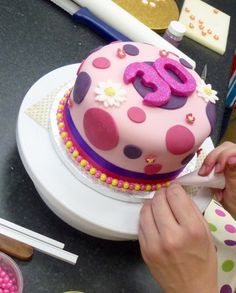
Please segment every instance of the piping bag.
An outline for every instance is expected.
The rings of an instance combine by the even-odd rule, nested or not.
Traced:
[[[214,193],[212,189],[224,189],[225,187],[225,177],[223,173],[218,174],[217,172],[216,174],[214,168],[211,173],[207,176],[202,176],[198,175],[198,170],[196,170],[192,172],[182,176],[174,180],[173,182],[177,182],[183,186],[191,186],[198,187],[198,190],[195,196],[192,197],[192,199],[198,207],[201,212],[204,213],[204,212],[210,203],[214,195]]]
[[[216,174],[214,168],[211,173],[207,176],[204,177],[197,174],[199,170],[196,170],[180,177],[179,177],[172,181],[178,183],[184,187],[190,186],[193,187],[197,187],[198,189],[197,193],[192,197],[192,199],[196,204],[201,212],[203,213],[206,209],[210,203],[213,197],[214,193],[212,189],[224,189],[225,187],[225,177],[223,173],[218,174],[217,172]],[[136,196],[137,198],[148,199],[153,198],[155,192],[152,192],[147,195],[143,196]]]

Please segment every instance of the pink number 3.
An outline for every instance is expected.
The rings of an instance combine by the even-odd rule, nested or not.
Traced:
[[[141,76],[142,82],[145,86],[151,87],[154,91],[152,93],[148,93],[144,98],[144,102],[146,105],[153,106],[157,107],[165,104],[169,101],[171,94],[178,96],[186,97],[192,94],[196,88],[196,82],[192,75],[179,63],[176,61],[167,57],[163,57],[156,60],[153,67],[145,63],[140,62],[136,62],[131,64],[126,67],[124,74],[124,82],[128,84],[129,83],[134,81],[137,75]],[[176,74],[178,80],[172,76]],[[171,76],[170,72],[174,73]]]

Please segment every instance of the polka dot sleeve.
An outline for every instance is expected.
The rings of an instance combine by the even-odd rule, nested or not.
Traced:
[[[217,251],[218,271],[218,281],[219,293],[236,293],[236,222],[230,214],[216,201],[212,199],[212,201],[206,210],[204,216],[208,224],[214,240]]]

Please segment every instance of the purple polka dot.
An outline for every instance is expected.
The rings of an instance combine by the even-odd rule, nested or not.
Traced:
[[[139,158],[142,154],[142,150],[138,147],[134,145],[129,145],[125,146],[123,151],[126,157],[130,158],[131,159],[135,159]]]
[[[219,216],[221,217],[225,217],[226,215],[223,211],[219,209],[215,209],[215,213]]]
[[[80,72],[77,77],[74,87],[73,92],[73,98],[75,103],[79,104],[82,102],[86,95],[90,87],[91,83],[91,77],[85,72]]]
[[[179,60],[181,64],[187,68],[192,69],[193,69],[192,65],[185,60],[186,59],[180,58]]]
[[[181,164],[184,165],[188,164],[194,156],[195,154],[196,153],[192,153],[190,154],[185,158],[182,160]]]
[[[220,290],[220,293],[232,293],[233,292],[231,286],[230,286],[227,284],[226,284],[222,286]]]
[[[236,227],[232,226],[234,225],[228,224],[226,225],[225,226],[225,230],[230,233],[236,233]]]
[[[97,148],[101,150],[110,150],[116,147],[119,141],[119,135],[117,127],[115,122],[110,114],[103,110],[98,108],[91,108],[85,112],[83,123],[85,133],[87,137],[91,144],[92,144]]]
[[[180,125],[177,125],[172,127],[167,131],[166,136],[166,145],[169,152],[176,155],[183,154],[189,151],[193,148],[195,141],[194,135],[192,133],[189,129],[185,127]]]
[[[171,96],[168,102],[160,107],[160,108],[164,109],[173,110],[178,109],[182,107],[186,104],[188,98],[186,97],[179,97],[172,95]],[[150,87],[143,85],[141,80],[143,79],[139,76],[136,76],[136,78],[133,83],[133,85],[136,90],[140,95],[140,96],[144,98],[148,93],[153,92],[153,89]]]
[[[208,102],[206,109],[206,113],[210,124],[211,126],[211,131],[210,135],[212,133],[215,127],[216,123],[216,105],[214,103]]]
[[[136,46],[129,44],[127,44],[123,46],[123,50],[124,50],[126,54],[133,56],[135,56],[139,54],[139,50]]]
[[[101,69],[105,69],[110,67],[110,62],[107,58],[103,57],[99,57],[95,59],[94,59],[92,63],[94,67]]]
[[[145,113],[141,108],[137,107],[131,107],[128,111],[127,113],[130,120],[136,123],[143,123],[146,119],[146,115]]]
[[[224,243],[228,246],[236,246],[236,241],[232,240],[225,240]]]

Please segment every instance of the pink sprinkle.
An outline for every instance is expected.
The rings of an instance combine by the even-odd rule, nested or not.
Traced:
[[[142,192],[143,191],[145,190],[145,185],[143,183],[140,188]]]
[[[218,216],[223,217],[225,217],[226,216],[224,212],[222,210],[218,209],[216,209],[215,212]]]
[[[134,185],[135,184],[131,183],[129,185],[129,190],[133,190],[134,189]]]
[[[106,180],[107,185],[108,184],[111,184],[112,180],[111,176],[110,178],[109,176]]]
[[[118,186],[117,184],[118,188],[122,188],[123,186],[124,181],[120,180],[118,182]]]
[[[89,164],[88,163],[85,167],[85,170],[88,171],[91,169],[91,165]]]
[[[57,112],[58,113],[62,113],[64,111],[62,109],[58,109]]]
[[[69,137],[65,137],[64,139],[64,143],[65,143],[71,139]]]
[[[96,171],[95,176],[95,178],[100,178],[101,174],[102,174],[101,171]]]
[[[82,162],[80,161],[84,158],[82,156],[78,156],[76,159],[77,162]]]
[[[59,122],[63,122],[63,118],[57,118],[58,123]]]
[[[73,153],[75,151],[75,147],[71,147],[69,150],[70,153]]]
[[[152,191],[155,191],[156,189],[156,185],[152,185]]]
[[[62,128],[61,127],[59,133],[61,133],[65,131],[65,127]]]
[[[225,230],[230,233],[236,233],[236,229],[233,225],[229,224],[225,225]]]
[[[101,69],[105,69],[109,67],[110,67],[110,62],[107,58],[103,57],[99,57],[95,59],[94,59],[92,63],[94,67]]]

